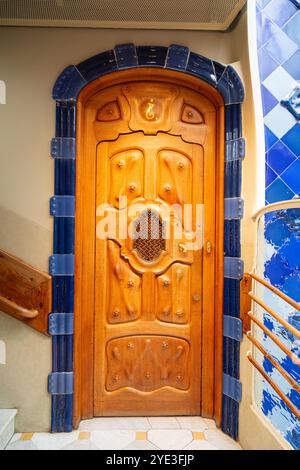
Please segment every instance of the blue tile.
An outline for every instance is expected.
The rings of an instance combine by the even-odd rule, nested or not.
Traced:
[[[111,50],[98,54],[80,63],[76,66],[79,71],[86,81],[89,82],[99,77],[104,74],[117,70],[117,65],[114,50]]]
[[[264,8],[269,4],[271,0],[257,0],[257,4],[259,7],[260,8]]]
[[[165,65],[168,49],[167,47],[153,46],[138,46],[137,49],[138,61],[139,65],[144,66],[148,65],[149,66],[155,66],[164,67]]]
[[[289,0],[299,9],[300,9],[300,0]]]
[[[265,147],[266,151],[270,149],[275,143],[278,139],[268,127],[264,125],[265,139]]]
[[[287,243],[286,243],[279,248],[278,252],[288,265],[290,267],[295,270],[299,272],[300,268],[300,238],[296,237],[290,237],[287,241]]]
[[[273,36],[277,33],[280,32],[280,28],[271,21],[268,17],[263,14],[265,13],[260,13],[257,17],[257,39],[258,45],[259,47],[265,44]]]
[[[279,201],[292,199],[294,197],[294,193],[278,178],[266,189],[266,200],[270,203],[277,202]]]
[[[276,173],[266,164],[265,175],[265,186],[268,187],[277,177]]]
[[[291,92],[289,96],[281,101],[281,105],[287,108],[296,119],[298,122],[300,119],[300,87],[298,84]]]
[[[300,80],[300,50],[296,50],[298,51],[293,55],[282,65],[285,70],[296,80]]]
[[[300,196],[300,160],[298,159],[282,173],[281,177],[286,184],[294,191],[294,193]]]
[[[261,82],[265,80],[278,66],[278,64],[269,54],[265,49],[264,47],[263,47],[259,49],[258,54],[259,66]]]
[[[217,81],[214,68],[211,60],[204,57],[200,55],[194,53],[190,53],[190,54],[186,70],[191,73],[195,74],[211,84],[216,85]]]
[[[286,145],[296,156],[300,156],[300,124],[296,123],[294,127],[287,132],[281,139]]]
[[[265,47],[268,52],[272,57],[274,59],[280,64],[284,62],[290,58],[297,50],[297,46],[294,41],[291,40],[283,31],[279,30],[270,40]]]
[[[264,13],[276,23],[280,26],[284,25],[294,14],[297,10],[294,4],[285,0],[272,0],[267,6],[264,10]]]
[[[215,74],[217,81],[219,81],[223,74],[226,68],[224,65],[218,62],[212,61],[214,66]]]
[[[263,114],[264,116],[270,112],[278,103],[278,101],[272,94],[269,90],[262,85],[261,87],[261,91],[263,108]]]
[[[284,30],[285,32],[289,37],[291,39],[300,47],[300,33],[299,35],[300,27],[300,11],[285,25]]]
[[[266,161],[269,166],[279,175],[296,159],[295,155],[279,140],[266,154]]]
[[[189,50],[188,47],[173,44],[169,46],[166,63],[166,67],[171,69],[180,70],[185,70],[186,68],[189,54]]]
[[[119,69],[125,68],[134,67],[138,65],[138,61],[137,56],[135,44],[128,44],[116,45],[115,50],[117,60],[117,64]]]
[[[52,95],[53,99],[58,100],[76,100],[77,96],[79,92],[87,83],[85,79],[81,74],[77,67],[72,65],[65,68],[59,76],[56,81],[53,88]]]

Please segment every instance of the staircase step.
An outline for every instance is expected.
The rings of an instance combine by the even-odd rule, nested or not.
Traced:
[[[17,409],[0,409],[0,450],[4,450],[7,445],[11,439],[14,433],[15,425],[15,417],[17,413]]]

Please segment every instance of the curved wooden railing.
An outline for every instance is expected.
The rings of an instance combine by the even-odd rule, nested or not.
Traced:
[[[251,331],[247,331],[247,336],[253,346],[258,349],[292,387],[300,394],[300,386],[269,352],[268,353],[261,343],[255,338]],[[269,384],[295,416],[300,420],[300,411],[282,391],[262,367],[253,357],[250,351],[247,354],[248,360]],[[300,358],[295,355],[282,341],[257,318],[253,311],[249,311],[248,316],[252,322],[256,324],[296,365],[300,366]],[[267,305],[251,291],[249,295],[253,303],[257,304],[274,318],[296,338],[300,339],[300,332],[284,319],[276,312]],[[248,274],[254,281],[259,283],[271,291],[285,302],[292,306],[295,310],[300,311],[300,305],[288,296],[270,284],[265,280],[253,273]]]
[[[1,311],[23,322],[27,325],[47,335],[48,333],[48,316],[51,311],[52,296],[51,291],[51,278],[48,274],[44,273],[12,255],[0,249],[0,311]]]

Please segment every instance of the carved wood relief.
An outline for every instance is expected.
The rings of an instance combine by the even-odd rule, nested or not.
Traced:
[[[96,240],[95,309],[96,321],[95,346],[95,414],[105,414],[105,409],[127,415],[137,410],[152,414],[160,414],[162,410],[162,395],[169,414],[199,413],[201,393],[201,346],[203,249],[201,245],[194,250],[189,247],[196,229],[196,205],[204,203],[204,173],[209,174],[206,164],[206,143],[209,127],[214,121],[214,110],[208,100],[191,90],[167,83],[142,81],[113,87],[95,95],[90,113],[93,118],[97,158],[96,206],[109,203],[103,215],[96,215],[96,225],[109,214],[122,215],[122,222],[118,222],[116,232]],[[190,204],[191,220],[189,227],[184,226],[186,204]],[[215,138],[212,134],[209,150],[212,156]],[[124,238],[118,231],[121,223],[127,234]],[[213,197],[214,180],[210,184],[210,197]]]
[[[113,391],[125,387],[131,387],[138,390],[146,392],[156,390],[162,387],[170,386],[176,389],[185,390],[189,387],[189,371],[188,367],[189,345],[187,341],[182,339],[166,336],[131,336],[112,340],[107,343],[107,369],[106,390]]]
[[[157,315],[158,319],[164,322],[183,324],[190,322],[190,267],[179,263],[174,263],[165,273],[157,277]]]
[[[123,259],[120,259],[119,253],[120,249],[114,242],[109,240],[107,243],[108,247],[109,273],[108,288],[108,292],[114,295],[109,295],[108,310],[107,315],[109,323],[117,323],[133,321],[139,318],[141,314],[141,283],[140,276],[134,273]]]

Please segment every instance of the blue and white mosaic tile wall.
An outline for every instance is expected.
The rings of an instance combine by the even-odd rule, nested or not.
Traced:
[[[265,138],[266,188],[265,196],[267,204],[300,197],[300,17],[300,0],[257,0],[257,43],[264,121]],[[266,215],[260,223],[264,225],[259,234],[263,239],[263,258],[257,262],[262,266],[261,272],[268,281],[300,303],[300,209],[290,209],[283,211],[274,211]],[[271,422],[296,449],[300,449],[300,426],[295,417],[267,383],[262,381],[262,391],[259,406]],[[264,295],[265,302],[297,328],[300,328],[300,315],[265,290]],[[300,368],[283,354],[265,335],[263,338],[264,346],[280,363],[296,381],[300,381]],[[299,347],[295,338],[265,312],[263,316],[265,325],[279,337],[295,354],[299,354]],[[300,395],[288,385],[266,359],[262,362],[265,369],[296,407],[300,406]]]

